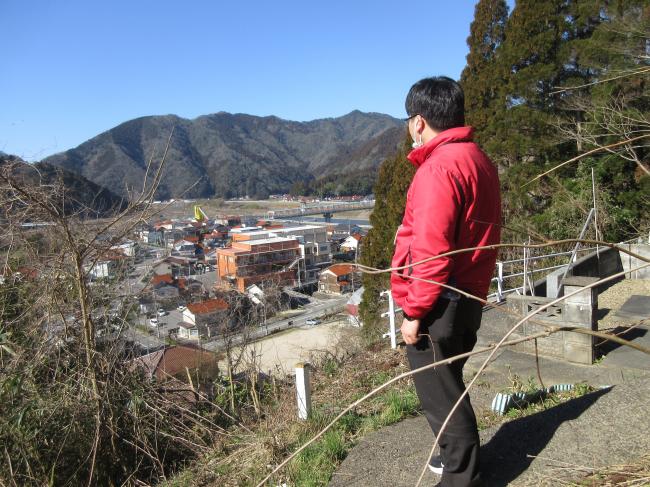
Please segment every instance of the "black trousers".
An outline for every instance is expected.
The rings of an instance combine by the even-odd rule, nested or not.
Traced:
[[[456,301],[440,298],[434,308],[421,322],[420,332],[423,336],[416,345],[407,345],[407,355],[411,369],[415,369],[463,353],[471,351],[476,343],[476,333],[480,325],[482,310],[482,305],[476,301],[462,297]],[[444,467],[440,485],[458,487],[478,486],[482,485],[480,477],[479,440],[476,419],[469,397],[467,395],[456,410],[439,441],[440,453]],[[436,438],[443,422],[465,389],[462,372],[466,359],[462,359],[447,365],[441,365],[414,375],[415,387],[425,415]]]

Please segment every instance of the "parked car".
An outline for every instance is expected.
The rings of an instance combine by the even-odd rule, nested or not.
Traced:
[[[149,321],[150,326],[155,327],[157,327],[159,324],[159,320],[156,318],[151,318]]]
[[[308,319],[307,321],[306,319],[306,324],[312,326],[313,326],[317,325],[321,323],[321,321],[316,319]]]
[[[177,307],[178,311],[183,312],[186,308],[186,306],[184,305],[180,305]]]
[[[158,316],[165,316],[167,314],[165,310],[163,308],[159,308],[157,312]]]

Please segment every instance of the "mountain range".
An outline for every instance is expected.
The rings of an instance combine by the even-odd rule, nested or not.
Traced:
[[[142,188],[149,159],[159,164],[169,135],[173,133],[156,198],[235,197],[239,196],[264,197],[269,194],[288,192],[294,182],[313,180],[338,174],[342,177],[351,172],[374,171],[385,158],[393,154],[404,137],[405,130],[401,121],[387,115],[354,111],[345,116],[304,122],[287,121],[274,116],[262,117],[224,112],[187,119],[172,115],[142,117],[125,122],[83,143],[75,148],[46,158],[43,162],[57,166],[80,175],[120,196],[128,198]]]
[[[125,207],[126,201],[109,190],[92,182],[78,174],[44,162],[36,163],[28,163],[20,158],[2,153],[0,157],[0,180],[10,178],[13,183],[20,186],[27,192],[40,191],[47,196],[48,203],[54,206],[63,213],[69,215],[74,214],[84,218],[109,216]],[[0,210],[0,220],[6,220],[8,216],[6,212],[15,211],[23,206],[17,202]]]

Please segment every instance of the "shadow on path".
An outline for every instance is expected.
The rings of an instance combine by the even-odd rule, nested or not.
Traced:
[[[621,326],[617,326],[616,328],[607,332],[612,334],[617,335],[621,338],[629,341],[633,341],[646,335],[647,331],[645,328],[639,327],[631,329],[629,327]],[[606,341],[599,339],[598,340],[596,347],[600,356],[605,356],[611,352],[623,346],[621,344],[611,341]]]
[[[503,424],[487,443],[482,446],[481,450],[483,478],[488,486],[493,487],[507,485],[527,470],[534,459],[547,445],[563,422],[576,419],[597,401],[601,397],[613,389],[609,388],[590,393],[542,412]]]

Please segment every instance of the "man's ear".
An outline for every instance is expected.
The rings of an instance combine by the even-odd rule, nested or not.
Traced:
[[[418,115],[415,120],[415,132],[419,134],[422,134],[426,128],[426,122],[424,118],[420,115]]]

